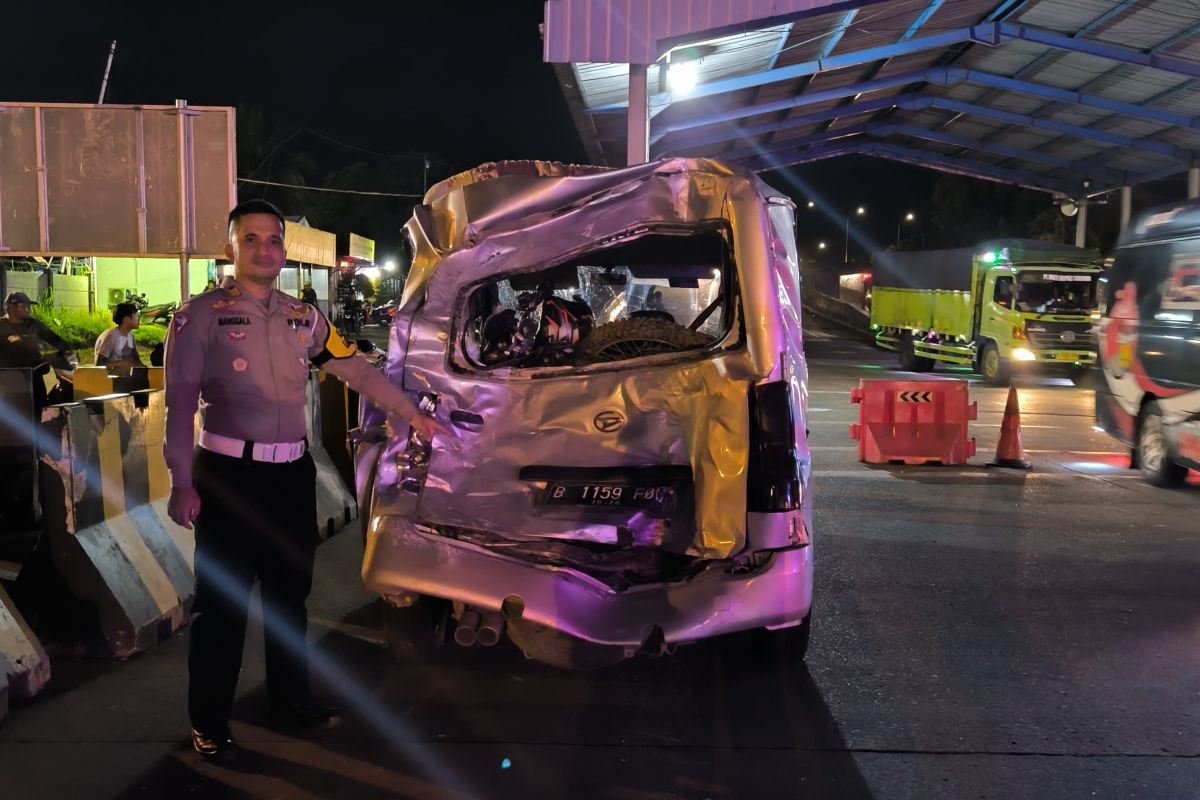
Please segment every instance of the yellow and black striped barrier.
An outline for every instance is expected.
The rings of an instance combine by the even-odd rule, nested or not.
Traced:
[[[185,624],[194,591],[194,540],[191,532],[174,524],[165,512],[170,489],[162,448],[165,418],[163,395],[159,390],[89,398],[85,402],[50,407],[43,413],[40,475],[45,499],[43,533],[32,559],[22,568],[16,587],[35,627],[85,652],[123,657],[145,650]]]
[[[81,402],[49,407],[42,416],[40,478],[44,493],[43,534],[34,553],[18,575],[17,593],[30,623],[47,637],[72,649],[90,654],[123,657],[145,650],[186,624],[194,591],[194,535],[171,521],[166,511],[171,485],[163,454],[165,407],[161,390],[93,396]],[[357,504],[321,443],[320,389],[315,371],[308,385],[308,422],[312,456],[316,465],[317,525],[323,536],[331,535],[357,516]]]

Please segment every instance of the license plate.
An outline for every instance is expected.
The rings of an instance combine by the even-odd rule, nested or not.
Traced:
[[[1075,353],[1058,353],[1056,356],[1057,360],[1068,361],[1076,362],[1080,360],[1080,355]]]
[[[550,482],[542,494],[542,502],[552,505],[574,505],[661,510],[668,509],[673,501],[676,487],[669,485],[589,484],[575,484]]]

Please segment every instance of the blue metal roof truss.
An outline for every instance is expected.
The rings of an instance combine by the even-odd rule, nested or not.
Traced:
[[[764,170],[857,152],[1057,192],[1077,192],[1085,178],[1097,192],[1177,173],[1196,163],[1200,137],[1200,115],[1162,105],[1169,98],[1200,87],[1200,63],[1173,52],[1200,37],[1200,21],[1138,47],[1115,43],[1131,40],[1105,32],[1156,4],[1160,0],[1114,0],[1095,17],[1064,32],[1065,25],[1045,26],[1060,2],[1064,11],[1078,8],[1065,0],[1010,0],[992,3],[976,24],[962,25],[962,3],[865,0],[847,3],[822,16],[793,15],[798,47],[815,40],[807,60],[779,65],[779,51],[764,70],[700,84],[692,95],[651,121],[652,155],[709,154]],[[896,41],[879,45],[869,21],[891,7],[911,14]],[[989,52],[1013,42],[1023,42],[1030,59],[1016,70],[980,67]],[[1113,66],[1074,82],[1057,66],[1066,55],[1104,60]],[[1148,69],[1159,73],[1157,90],[1140,97],[1127,89],[1114,98],[1107,88]],[[1058,134],[1032,146],[1006,141],[1015,128]],[[799,80],[799,94],[762,100],[759,89]],[[947,129],[962,119],[990,125],[983,135],[960,135]],[[813,78],[858,69],[858,81],[836,86]],[[1150,125],[1154,131],[1134,136],[1120,126],[1126,120]],[[1043,100],[1032,108],[1026,99],[1010,104],[992,102],[1007,95]],[[1093,145],[1072,156],[1055,152],[1075,142]],[[953,89],[965,83],[988,91],[973,96]],[[588,109],[593,115],[619,111],[623,103]],[[1018,21],[1037,8],[1041,26]],[[930,110],[945,112],[950,118],[931,125]],[[814,35],[816,20],[829,20],[824,34]],[[938,19],[959,19],[959,25],[936,24]],[[1166,79],[1180,82],[1163,90]],[[906,58],[907,71],[894,62]],[[927,67],[913,69],[923,57]],[[1111,165],[1120,156],[1123,168]],[[847,118],[870,114],[857,122]],[[870,5],[872,14],[858,13]]]

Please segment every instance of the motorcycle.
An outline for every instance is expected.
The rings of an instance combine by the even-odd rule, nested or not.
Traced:
[[[178,309],[178,303],[174,302],[161,303],[150,305],[145,293],[135,294],[127,289],[125,302],[131,303],[136,307],[142,322],[164,326],[169,325],[174,314]]]
[[[578,294],[571,301],[555,296],[552,283],[542,282],[535,290],[518,295],[516,309],[504,309],[491,315],[483,322],[480,339],[482,343],[481,358],[486,365],[535,366],[556,366],[570,363],[574,359],[576,346],[591,333],[594,323],[593,311]]]
[[[169,325],[172,318],[178,307],[177,302],[168,302],[146,307],[139,312],[142,321],[151,324],[163,326]]]
[[[343,306],[343,310],[339,326],[344,333],[360,333],[364,323],[362,306],[347,304]]]

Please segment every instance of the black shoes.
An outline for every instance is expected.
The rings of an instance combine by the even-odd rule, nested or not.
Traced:
[[[311,698],[284,703],[273,702],[270,707],[272,716],[284,722],[305,726],[312,726],[319,725],[337,717],[341,713],[342,709],[336,706],[325,704]]]
[[[192,728],[191,733],[193,749],[207,760],[215,760],[226,756],[237,750],[237,744],[227,728],[212,734]]]

